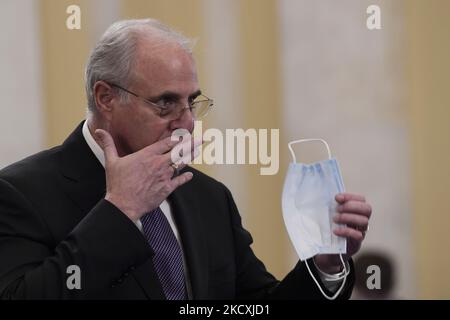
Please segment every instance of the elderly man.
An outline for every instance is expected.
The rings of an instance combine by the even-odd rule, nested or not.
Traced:
[[[87,121],[81,123],[62,145],[27,158],[0,171],[0,296],[5,299],[281,299],[322,298],[321,289],[332,295],[342,281],[333,281],[333,276],[342,272],[341,260],[335,255],[316,255],[312,272],[320,282],[320,290],[301,261],[281,282],[275,279],[251,250],[252,237],[241,225],[241,219],[230,192],[223,184],[183,164],[183,159],[175,159],[171,151],[180,142],[170,139],[176,129],[193,130],[193,123],[208,112],[213,102],[201,93],[197,79],[196,68],[188,40],[154,19],[121,21],[113,24],[102,37],[91,54],[86,70],[86,87],[89,111]],[[371,211],[370,207],[360,195],[342,194],[335,198],[341,205],[337,222],[350,226],[336,231],[337,235],[348,239],[346,261],[351,271],[339,298],[349,298],[353,284],[353,269],[350,256],[359,250]],[[188,141],[188,146],[194,154],[201,142]],[[71,279],[73,271],[78,271],[79,281]]]

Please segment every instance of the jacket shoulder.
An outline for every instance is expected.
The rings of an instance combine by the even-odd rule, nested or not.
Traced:
[[[9,165],[0,170],[0,179],[4,180],[18,187],[26,185],[31,181],[46,181],[51,176],[55,174],[59,159],[60,146],[58,146],[35,154]]]
[[[193,173],[193,179],[187,184],[192,184],[196,186],[198,188],[204,189],[210,193],[210,192],[217,191],[223,192],[224,191],[228,191],[228,188],[221,182],[202,172],[190,166],[189,166],[182,170],[184,171],[181,172],[185,172],[189,171]]]

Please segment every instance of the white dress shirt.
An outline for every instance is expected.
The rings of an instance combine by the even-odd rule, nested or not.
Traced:
[[[105,161],[104,152],[95,140],[92,135],[89,129],[87,119],[84,123],[82,130],[83,135],[88,145],[92,151],[104,168],[105,166]],[[336,291],[339,287],[342,281],[337,281],[333,279],[339,278],[340,274],[335,275],[326,273],[321,271],[314,263],[314,265],[319,272],[319,276],[322,282],[328,290],[332,292]],[[170,205],[166,199],[161,203],[160,208],[166,217],[178,242],[181,243],[178,230],[176,225],[175,225]],[[186,261],[184,254],[183,246],[180,245],[183,255],[184,270],[187,290],[189,299],[193,298],[192,297],[192,292]],[[140,231],[143,232],[142,225],[141,221],[139,219],[135,224]],[[348,270],[348,262],[346,267]]]

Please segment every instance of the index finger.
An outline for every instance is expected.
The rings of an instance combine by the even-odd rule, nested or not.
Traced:
[[[348,193],[340,193],[336,195],[335,200],[339,203],[341,203],[346,202],[351,200],[365,202],[366,200],[364,196],[356,194]]]
[[[158,141],[151,145],[150,145],[143,149],[145,150],[152,153],[152,154],[159,155],[169,152],[171,149],[179,143],[180,142],[176,140],[172,140],[171,136],[168,137]]]

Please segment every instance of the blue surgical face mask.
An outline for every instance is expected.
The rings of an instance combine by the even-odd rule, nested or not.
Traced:
[[[324,140],[316,139],[292,141],[288,145],[293,161],[289,166],[284,185],[282,199],[283,216],[290,237],[299,256],[302,261],[319,254],[346,254],[346,238],[335,236],[333,231],[338,225],[333,222],[333,218],[336,213],[337,204],[335,200],[336,195],[344,191],[344,187],[337,160],[331,157],[331,153],[328,145]],[[291,145],[310,141],[321,141],[327,148],[330,159],[310,164],[297,163],[295,154]]]
[[[282,207],[284,220],[289,236],[300,259],[304,261],[318,254],[340,254],[342,263],[342,254],[346,254],[346,238],[334,235],[333,230],[339,226],[332,220],[336,212],[337,203],[334,196],[344,191],[344,187],[337,160],[331,157],[330,149],[326,141],[319,139],[305,139],[290,142],[288,145],[293,161],[289,166],[285,179],[282,197]],[[296,157],[292,148],[293,144],[301,143],[320,140],[326,147],[328,152],[328,159],[310,164],[297,163]]]

